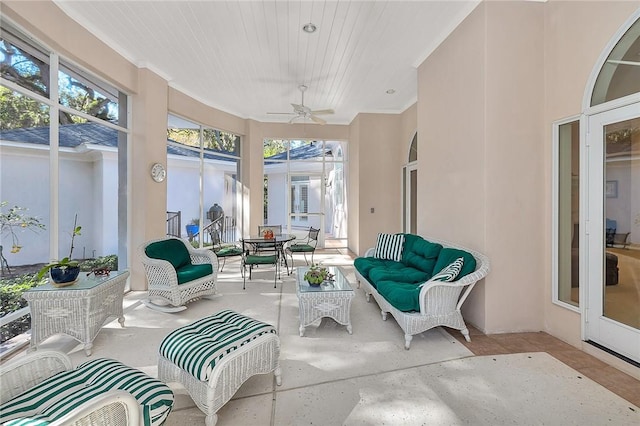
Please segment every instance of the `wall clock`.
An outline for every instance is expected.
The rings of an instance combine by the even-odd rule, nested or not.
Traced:
[[[151,168],[151,176],[154,181],[159,182],[163,182],[166,177],[166,171],[164,166],[160,163],[155,163]]]

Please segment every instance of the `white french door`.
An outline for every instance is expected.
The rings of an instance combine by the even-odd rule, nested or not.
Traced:
[[[417,234],[417,163],[413,162],[404,167],[403,168],[403,178],[404,218],[404,227],[403,225],[404,232],[409,233]]]
[[[304,174],[296,173],[288,173],[289,199],[289,211],[288,218],[289,222],[288,227],[293,232],[303,230],[300,235],[306,235],[310,226],[320,230],[318,237],[318,247],[324,247],[325,219],[325,179],[321,173],[308,173]]]
[[[640,246],[640,145],[640,102],[627,106],[589,116],[586,140],[586,160],[585,175],[587,186],[584,192],[586,211],[586,242],[584,252],[586,268],[585,305],[583,318],[585,340],[594,342],[635,361],[640,363]]]

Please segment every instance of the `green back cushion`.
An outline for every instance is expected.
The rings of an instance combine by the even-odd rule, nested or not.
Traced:
[[[189,252],[182,241],[175,239],[169,239],[165,240],[159,241],[150,244],[145,248],[145,252],[148,257],[158,259],[169,261],[173,266],[176,269],[191,263]]]
[[[204,277],[213,273],[213,269],[211,264],[199,264],[193,265],[189,264],[178,269],[176,269],[178,284],[182,284],[187,283],[200,278]]]
[[[461,270],[456,279],[459,279],[476,270],[476,262],[474,257],[469,253],[463,250],[451,248],[443,248],[437,260],[434,270],[437,273],[442,270],[461,257],[463,258],[463,265]]]
[[[428,278],[432,276],[435,270],[435,266],[439,255],[442,249],[442,245],[437,243],[432,243],[426,240],[421,239],[415,241],[411,246],[410,250],[408,249],[403,258],[403,263],[414,268],[422,271],[428,273]]]
[[[413,283],[401,282],[382,280],[377,283],[377,291],[393,306],[397,309],[404,312],[415,311],[419,311],[419,295],[421,290],[417,284]]]
[[[133,395],[140,405],[145,426],[162,425],[173,407],[174,395],[170,388],[159,380],[151,377],[139,370],[127,366],[111,359],[100,358],[86,362],[75,369],[56,374],[0,406],[0,425],[46,425],[55,421],[83,403],[89,401],[110,390],[123,390]]]

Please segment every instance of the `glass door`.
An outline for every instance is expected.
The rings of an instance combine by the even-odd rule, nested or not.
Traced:
[[[324,247],[325,211],[325,179],[321,173],[309,173],[305,174],[293,173],[289,173],[289,220],[288,229],[299,238],[304,238],[308,233],[309,227],[313,227],[320,230],[318,238],[318,247]]]
[[[417,164],[413,163],[404,167],[403,174],[403,189],[404,209],[403,228],[405,233],[417,234]]]
[[[587,213],[586,224],[587,296],[586,312],[584,316],[585,338],[640,363],[640,103],[590,116],[587,137],[587,167],[585,171],[588,185],[586,192]]]

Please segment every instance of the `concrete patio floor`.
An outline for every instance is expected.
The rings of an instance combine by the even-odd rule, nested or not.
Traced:
[[[189,303],[187,310],[174,314],[151,311],[141,303],[144,292],[131,292],[125,298],[125,329],[114,320],[108,323],[96,337],[92,357],[110,357],[142,370],[153,376],[157,376],[157,349],[161,340],[169,331],[222,309],[231,309],[274,325],[278,331],[281,343],[282,386],[276,386],[272,374],[251,377],[218,413],[218,425],[413,425],[582,424],[603,424],[630,425],[640,423],[640,408],[610,391],[546,353],[534,349],[524,353],[477,356],[454,335],[460,332],[436,328],[415,337],[410,350],[405,350],[403,333],[392,317],[383,322],[375,302],[367,303],[362,290],[356,288],[351,257],[334,249],[317,253],[316,260],[324,264],[342,266],[356,293],[351,312],[353,335],[348,334],[345,327],[325,318],[308,327],[304,338],[298,335],[298,302],[295,290],[295,275],[287,276],[286,271],[273,289],[273,268],[258,268],[244,291],[238,262],[228,262],[219,277],[218,296]],[[176,403],[166,425],[204,425],[204,416],[181,386],[170,383],[176,395]],[[69,352],[75,365],[88,360],[78,343],[65,336],[55,336],[43,343],[40,348],[57,349]],[[479,334],[473,333],[471,345],[486,343]],[[304,264],[297,258],[296,265]]]

